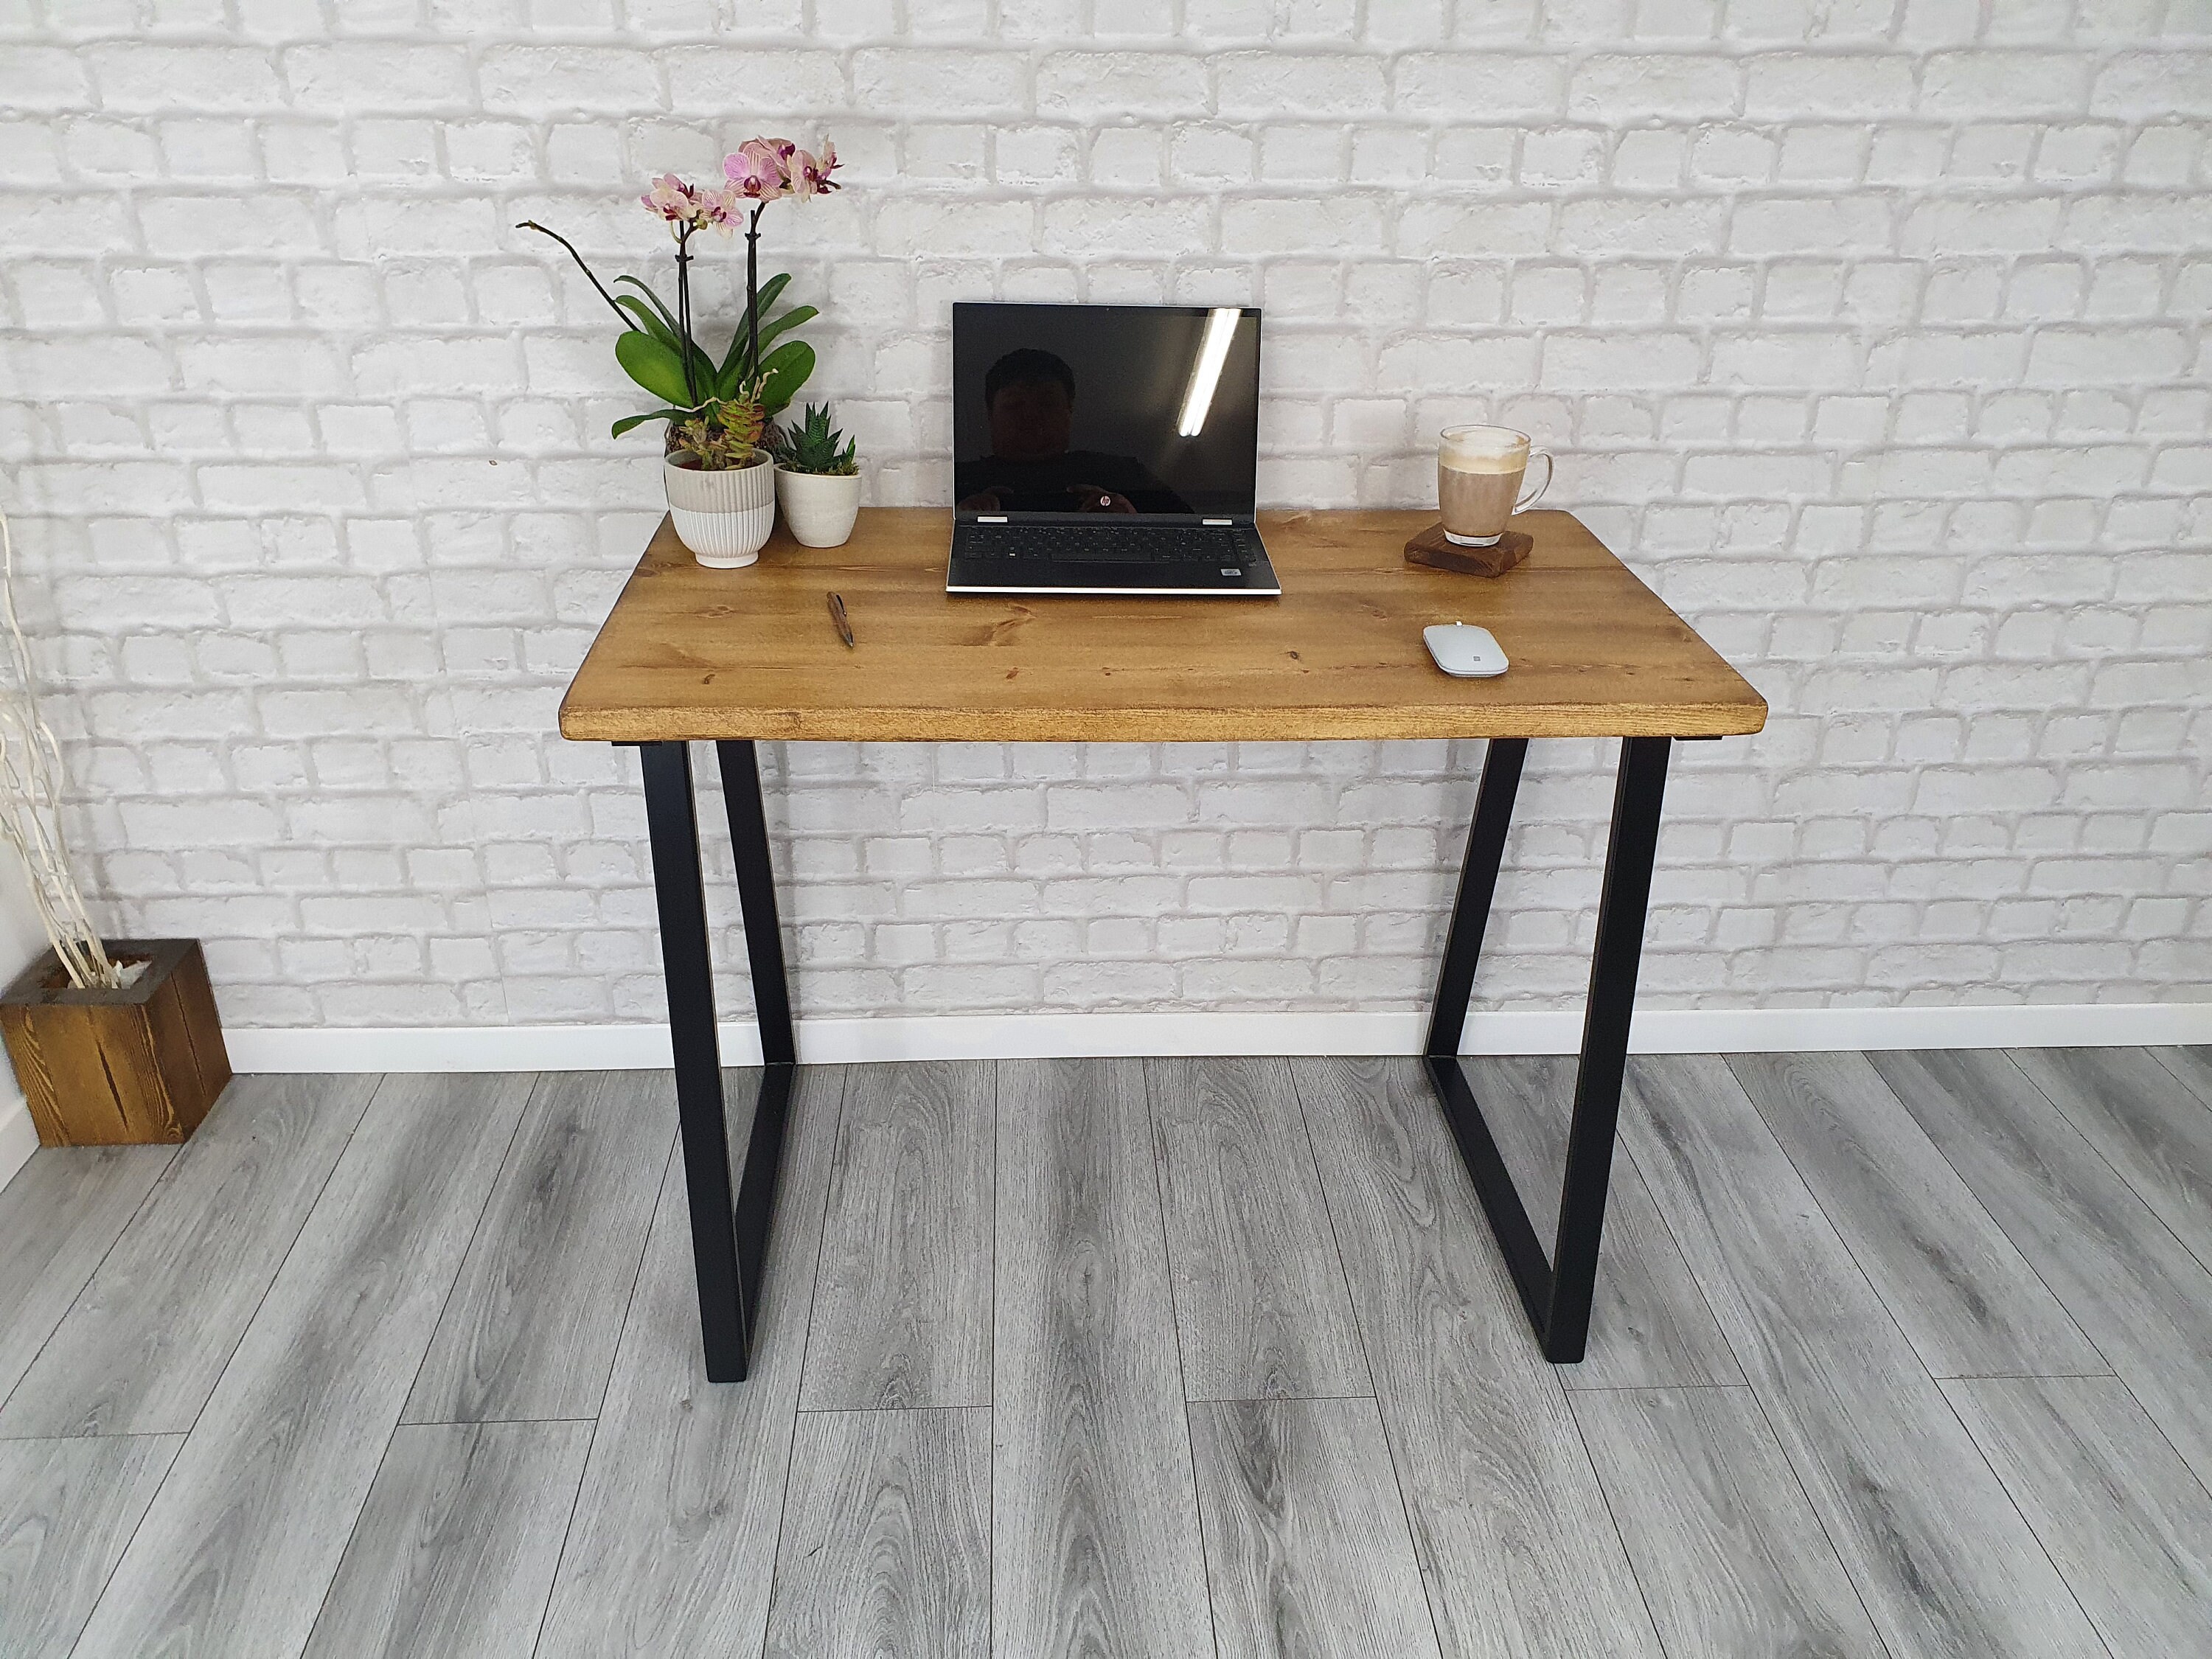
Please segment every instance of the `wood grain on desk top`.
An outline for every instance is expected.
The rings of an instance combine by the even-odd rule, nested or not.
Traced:
[[[951,520],[949,508],[866,510],[846,546],[805,550],[780,528],[754,568],[718,573],[696,565],[665,520],[570,686],[560,712],[562,735],[586,741],[750,738],[889,741],[1176,741],[1742,734],[1760,730],[1767,710],[1756,691],[1565,512],[1530,513],[1515,522],[1535,538],[1528,562],[1495,580],[1407,566],[1402,544],[1434,515],[1409,510],[1261,514],[1260,527],[1285,589],[1279,599],[951,596],[942,590]],[[1490,627],[1513,665],[1499,679],[1453,679],[1434,668],[1421,637],[1425,625],[1456,620]],[[858,646],[844,647],[826,610],[830,590],[842,594]]]

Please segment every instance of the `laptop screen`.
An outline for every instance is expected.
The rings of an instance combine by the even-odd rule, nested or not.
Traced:
[[[963,512],[1015,514],[1092,513],[1177,517],[1251,515],[1255,503],[1260,313],[1258,308],[961,303],[953,306],[955,501]]]

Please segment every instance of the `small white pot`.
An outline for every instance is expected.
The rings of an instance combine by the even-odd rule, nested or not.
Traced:
[[[862,480],[858,475],[841,476],[793,472],[779,465],[776,470],[776,491],[787,526],[796,540],[807,547],[825,548],[844,544],[853,532],[860,502]]]
[[[741,469],[704,471],[664,458],[664,479],[676,532],[702,567],[737,569],[754,563],[773,530],[775,507],[774,473],[769,457],[763,451]]]

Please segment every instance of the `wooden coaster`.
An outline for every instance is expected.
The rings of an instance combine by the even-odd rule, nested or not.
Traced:
[[[1533,547],[1533,538],[1522,532],[1505,531],[1497,544],[1487,547],[1464,546],[1447,540],[1441,520],[1405,543],[1405,560],[1409,563],[1487,577],[1498,576],[1525,560]]]

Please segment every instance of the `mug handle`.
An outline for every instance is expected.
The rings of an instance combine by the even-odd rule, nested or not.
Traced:
[[[1539,451],[1532,453],[1531,459],[1541,459],[1545,467],[1545,477],[1541,483],[1525,494],[1516,503],[1513,510],[1517,513],[1524,510],[1534,504],[1548,489],[1553,477],[1553,460],[1550,453]]]

